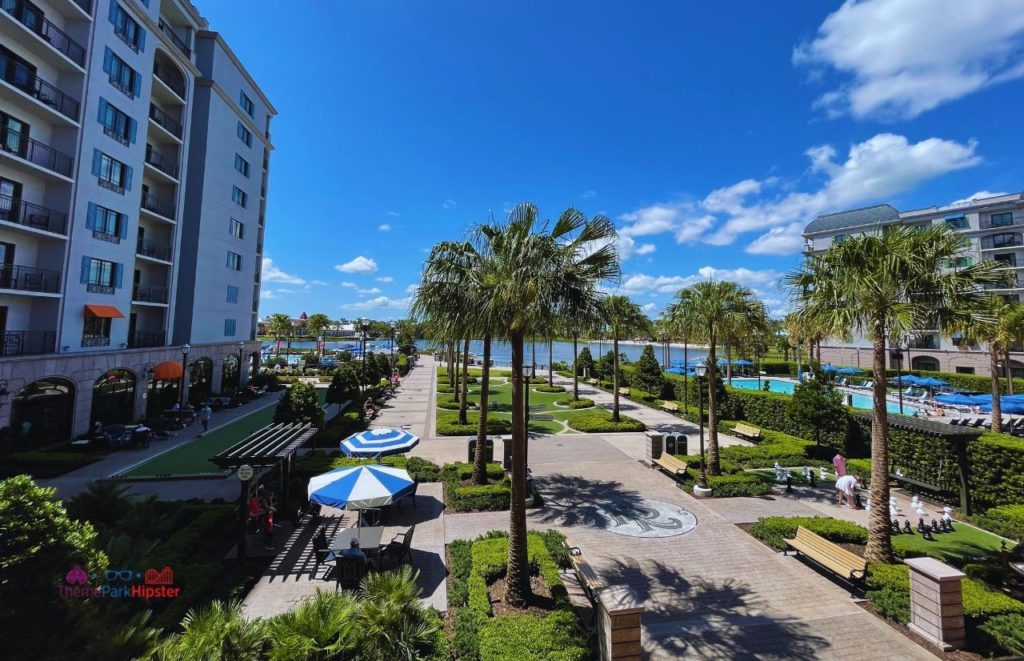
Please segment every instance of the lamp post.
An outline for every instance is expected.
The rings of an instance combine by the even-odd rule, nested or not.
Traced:
[[[707,485],[705,450],[703,416],[703,380],[707,373],[708,367],[706,363],[699,363],[694,369],[698,384],[698,416],[700,459],[700,471],[697,484],[694,489],[695,495],[706,495],[710,491]]]
[[[242,392],[242,377],[241,377],[243,366],[243,354],[245,346],[245,341],[239,341],[237,345],[239,350],[239,358],[237,380],[237,390],[239,394]]]
[[[182,373],[179,391],[179,408],[184,408],[185,383],[185,379],[187,371],[187,357],[191,349],[190,345],[187,343],[181,347],[182,359]]]

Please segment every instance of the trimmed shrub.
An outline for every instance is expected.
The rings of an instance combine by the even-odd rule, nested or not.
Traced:
[[[761,477],[751,474],[738,474],[715,476],[708,476],[708,485],[712,490],[712,496],[718,498],[745,496],[760,496],[769,494],[772,490],[772,484]]]
[[[474,435],[478,433],[479,423],[478,413],[470,413],[467,417],[467,425],[458,424],[458,415],[453,412],[441,412],[437,415],[436,424],[436,433],[441,436],[449,436]],[[487,433],[492,435],[511,434],[511,419],[500,419],[488,416]]]
[[[854,523],[828,517],[765,517],[752,525],[748,532],[767,545],[777,550],[785,550],[787,546],[783,540],[787,538],[791,539],[795,537],[798,526],[802,526],[832,542],[840,543],[867,544],[868,533],[866,529]]]
[[[490,619],[481,626],[479,634],[479,651],[482,659],[498,661],[518,661],[522,659],[549,659],[561,661],[583,661],[589,657],[585,640],[580,632],[578,619],[572,611],[556,611],[543,617],[532,615],[517,615]]]
[[[487,465],[487,475],[491,480],[500,479],[498,484],[462,486],[460,482],[472,476],[473,465],[466,463],[446,464],[440,471],[443,480],[446,505],[456,512],[485,511],[500,511],[510,509],[511,489],[509,480],[503,479],[504,471],[499,463],[491,463]]]
[[[581,398],[577,400],[573,400],[571,396],[556,400],[556,405],[566,406],[573,409],[579,409],[594,407],[594,401],[587,398]]]
[[[982,624],[978,628],[982,651],[1000,655],[1024,656],[1024,616],[1017,614],[995,616]]]
[[[578,431],[590,433],[637,432],[646,430],[645,424],[640,421],[622,414],[618,423],[612,421],[611,412],[603,409],[593,409],[569,416],[567,422],[570,427]]]
[[[539,385],[534,388],[535,391],[543,393],[560,393],[566,391],[565,387],[560,385],[549,385],[545,384]]]
[[[1024,543],[1024,505],[1007,505],[989,509],[984,514],[972,516],[970,520],[979,526],[997,534]]]
[[[437,385],[437,392],[443,394],[450,394],[454,393],[454,388],[450,386],[446,385]]]
[[[909,591],[904,591],[891,588],[885,588],[878,590],[869,590],[866,595],[879,616],[905,624],[910,620],[910,600]]]
[[[437,407],[448,410],[458,410],[460,407],[460,403],[452,399],[439,399],[437,401]],[[467,408],[472,409],[477,407],[476,402],[467,402]]]
[[[796,363],[784,361],[766,361],[760,362],[760,369],[770,376],[783,376],[787,375],[792,376],[796,376]]]

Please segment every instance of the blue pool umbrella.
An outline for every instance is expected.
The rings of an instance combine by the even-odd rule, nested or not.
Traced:
[[[322,505],[344,509],[355,510],[387,506],[413,490],[415,483],[406,470],[375,464],[337,469],[311,478],[308,487],[308,499]]]
[[[936,387],[947,386],[950,384],[948,382],[932,377],[922,377],[917,379],[917,385],[928,387]]]
[[[740,359],[733,361],[733,364],[737,366],[752,366],[753,364],[752,362],[744,359]]]
[[[934,397],[935,401],[943,404],[959,406],[974,406],[978,403],[972,396],[959,394],[951,394],[947,395],[938,395]]]
[[[682,375],[686,371],[681,367],[672,367],[664,371],[668,372],[666,373],[678,374]]]
[[[717,366],[726,366],[728,365],[728,361],[724,359],[719,359],[715,362]]]
[[[837,372],[838,368],[834,366],[830,363],[827,363],[821,366],[821,371],[826,373]]]
[[[340,448],[347,456],[360,457],[371,457],[384,456],[406,452],[413,448],[419,441],[418,437],[404,430],[387,427],[376,427],[359,432],[352,435],[340,443]]]
[[[901,383],[904,385],[912,385],[916,386],[921,385],[920,378],[910,374],[906,374],[898,377],[893,377],[890,382],[893,383]]]
[[[1001,401],[1001,414],[1024,414],[1024,402],[1018,401]],[[992,404],[990,403],[980,405],[980,410],[989,414],[992,410]]]
[[[848,375],[855,375],[859,374],[864,371],[856,368],[848,367],[844,367],[837,370],[837,374]]]

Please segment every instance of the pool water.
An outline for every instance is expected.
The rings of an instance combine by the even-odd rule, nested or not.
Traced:
[[[872,400],[871,396],[840,389],[845,401],[854,408],[870,410],[872,406]],[[761,379],[761,387],[763,388],[764,383],[768,383],[770,392],[792,395],[796,385],[793,381],[768,378],[770,379]],[[734,378],[731,384],[735,387],[748,390],[758,390],[758,378]],[[896,414],[900,414],[899,402],[887,401],[887,411]],[[904,414],[909,415],[919,414],[921,409],[904,403]]]

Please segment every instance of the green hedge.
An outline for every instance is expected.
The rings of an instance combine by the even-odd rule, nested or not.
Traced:
[[[314,475],[321,474],[337,468],[364,465],[370,465],[379,463],[407,470],[416,482],[436,482],[441,480],[441,467],[431,461],[415,456],[397,455],[384,457],[379,460],[375,459],[347,457],[336,451],[329,453],[319,452],[298,457],[294,461],[292,471],[293,478],[303,481]]]
[[[502,511],[510,509],[511,495],[510,481],[504,477],[504,470],[499,463],[488,463],[487,468],[488,479],[500,481],[495,484],[462,486],[461,482],[468,479],[472,474],[474,465],[466,463],[448,464],[441,468],[441,478],[444,485],[445,506],[455,512],[496,511]]]
[[[565,387],[560,385],[549,385],[543,384],[535,387],[534,390],[538,392],[545,393],[560,393],[566,391]]]
[[[760,363],[760,369],[770,376],[796,376],[796,371],[797,363],[790,361],[773,361],[765,360]]]
[[[1024,616],[1017,614],[993,616],[978,627],[977,637],[981,653],[993,655],[1010,655],[1016,657],[1024,657]]]
[[[574,414],[568,418],[567,423],[571,428],[581,432],[590,433],[635,432],[645,431],[646,427],[644,423],[628,416],[620,415],[620,422],[612,422],[612,413],[604,409],[593,409]]]
[[[1024,439],[1004,434],[985,433],[977,440],[968,444],[968,455],[970,470],[969,486],[971,498],[976,510],[981,511],[997,506],[1020,504],[1024,503]]]
[[[992,508],[981,514],[973,516],[969,519],[978,526],[997,534],[1024,543],[1024,504],[1020,505],[1007,505]]]
[[[594,401],[587,398],[582,398],[575,400],[570,396],[564,398],[558,399],[555,403],[562,406],[566,406],[573,409],[579,409],[594,407]]]
[[[466,425],[458,424],[458,416],[456,412],[443,411],[438,413],[436,421],[436,433],[441,436],[466,436],[478,434],[479,428],[479,417],[477,413],[468,413]],[[488,416],[487,433],[492,435],[511,434],[511,419],[500,419]]]
[[[78,469],[102,459],[104,455],[86,452],[58,451],[44,451],[35,451],[18,452],[0,459],[0,479],[22,474],[27,474],[37,479],[56,477]]]
[[[787,548],[784,539],[791,539],[795,537],[798,526],[802,526],[830,541],[838,543],[867,544],[868,534],[866,529],[854,523],[828,517],[780,517],[763,517],[748,530],[750,534],[772,548],[782,551]]]

